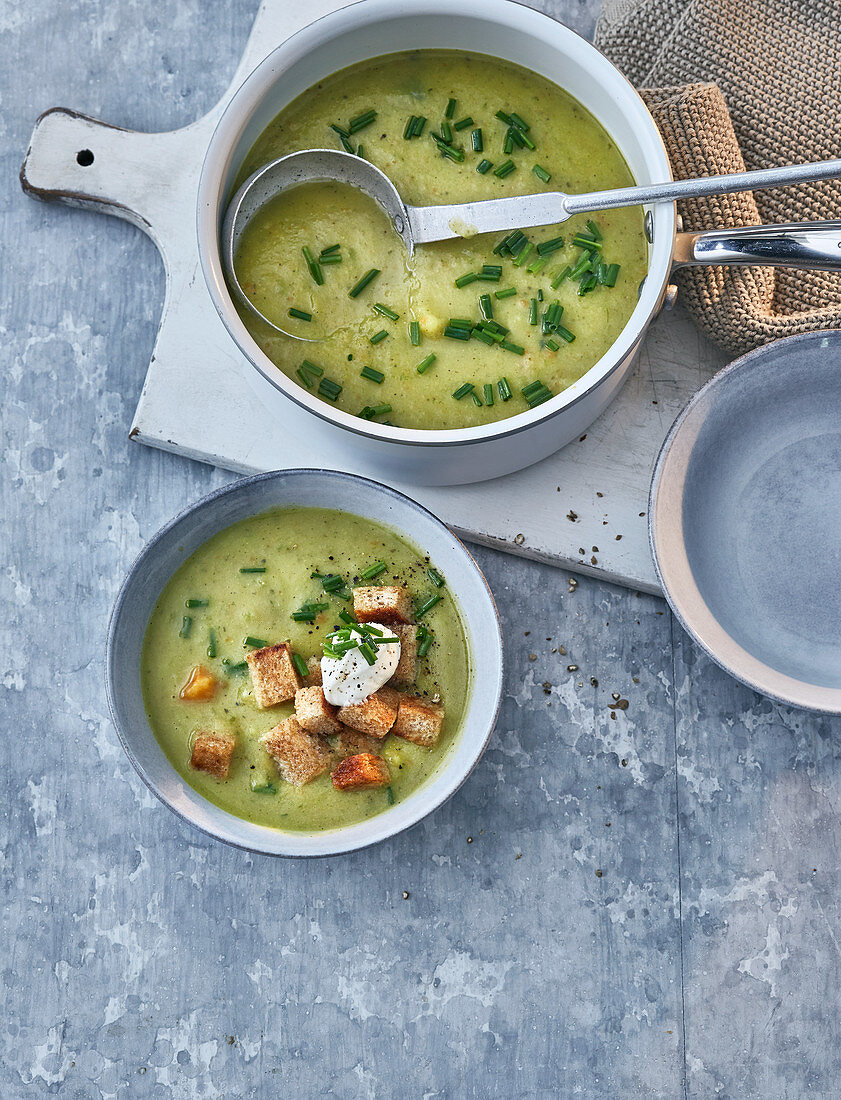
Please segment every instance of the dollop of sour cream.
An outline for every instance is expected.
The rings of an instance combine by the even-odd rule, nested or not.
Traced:
[[[400,659],[401,647],[398,640],[376,646],[377,657],[374,664],[369,664],[358,648],[351,649],[340,658],[322,657],[321,662],[324,695],[328,702],[339,707],[362,703],[390,680],[396,670]],[[377,623],[369,624],[381,631],[383,637],[397,637],[390,627]]]

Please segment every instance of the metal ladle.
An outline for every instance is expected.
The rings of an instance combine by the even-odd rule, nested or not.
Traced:
[[[374,199],[385,210],[411,257],[415,244],[470,237],[483,233],[562,223],[575,214],[651,203],[782,186],[841,177],[841,159],[574,195],[557,191],[448,205],[418,207],[404,203],[390,178],[366,159],[339,150],[315,149],[287,154],[256,171],[241,185],[227,208],[222,231],[222,261],[226,278],[242,304],[271,328],[301,341],[311,339],[289,332],[267,318],[247,297],[237,278],[233,260],[242,234],[259,209],[282,192],[306,182],[333,181],[356,187]],[[792,257],[791,266],[839,268],[839,248],[822,263],[820,256]],[[761,248],[718,262],[739,263],[787,262],[776,252],[774,257],[763,257]],[[712,257],[677,256],[677,263],[717,262]],[[814,223],[804,223],[804,229],[814,229]]]

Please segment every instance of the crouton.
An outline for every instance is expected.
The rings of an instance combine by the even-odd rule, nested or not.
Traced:
[[[341,758],[361,754],[378,754],[380,750],[380,743],[377,739],[348,727],[342,727],[341,731],[338,736],[331,740],[333,751]]]
[[[413,624],[395,624],[392,629],[400,641],[401,649],[400,659],[394,673],[389,682],[390,686],[397,688],[411,687],[417,679],[418,644],[417,639],[417,626]]]
[[[359,622],[378,622],[383,624],[410,623],[413,619],[412,601],[407,589],[399,586],[356,587],[353,591],[353,609]]]
[[[219,779],[227,779],[232,755],[236,744],[235,738],[231,734],[199,730],[195,735],[190,762],[192,768],[203,771],[214,776]]]
[[[308,675],[305,678],[305,684],[308,686],[320,686],[323,682],[322,672],[320,658],[315,655],[307,660]]]
[[[201,665],[197,665],[192,668],[186,682],[180,690],[179,697],[186,701],[205,701],[210,699],[214,696],[218,682],[211,672]]]
[[[336,717],[337,709],[326,700],[322,686],[315,685],[301,688],[295,693],[295,707],[296,717],[300,725],[309,732],[324,735],[334,735],[341,732],[342,726]]]
[[[392,728],[398,713],[399,693],[387,687],[383,687],[361,703],[348,705],[340,708],[337,715],[340,722],[356,730],[382,740]]]
[[[283,779],[296,786],[302,786],[316,778],[328,769],[333,759],[327,744],[319,735],[310,733],[301,727],[295,716],[291,716],[268,731],[260,738],[260,742],[274,760]]]
[[[391,732],[397,736],[426,748],[431,748],[436,744],[441,732],[444,715],[444,708],[426,703],[423,699],[414,696],[400,695],[398,714]]]
[[[301,679],[292,660],[290,648],[286,642],[248,652],[245,657],[249,667],[257,705],[264,709],[292,699],[301,685]]]
[[[364,753],[350,756],[341,761],[333,772],[331,778],[335,788],[342,791],[362,789],[385,786],[390,782],[390,774],[386,762],[379,756],[368,753]]]

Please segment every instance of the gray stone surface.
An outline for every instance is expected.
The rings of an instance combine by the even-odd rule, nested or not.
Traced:
[[[349,858],[309,862],[272,861],[223,847],[182,825],[148,794],[123,756],[106,712],[102,663],[107,615],[121,577],[139,547],[172,512],[231,476],[128,444],[125,436],[153,340],[163,281],[152,243],[126,224],[26,200],[15,179],[34,117],[44,107],[62,103],[132,128],[168,129],[191,120],[216,100],[246,38],[253,6],[191,1],[88,0],[78,5],[7,0],[1,5],[0,264],[3,310],[2,494],[4,549],[0,571],[0,684],[5,722],[2,765],[3,997],[0,1097],[143,1097],[665,1097],[834,1097],[839,1095],[841,723],[771,705],[732,681],[691,645],[660,601],[584,579],[572,594],[562,573],[485,550],[477,551],[500,605],[508,646],[506,699],[498,729],[478,770],[449,805],[404,836]],[[541,4],[589,33],[595,3]],[[613,690],[629,699],[629,710],[609,716]]]

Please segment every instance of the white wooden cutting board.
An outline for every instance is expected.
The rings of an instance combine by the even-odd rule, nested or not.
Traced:
[[[263,0],[241,63],[227,93],[210,113],[179,132],[143,135],[114,128],[65,110],[49,111],[37,124],[22,174],[24,186],[38,196],[102,210],[134,222],[149,234],[161,250],[168,278],[159,332],[130,434],[137,441],[243,473],[290,467],[330,467],[371,475],[356,465],[353,450],[325,452],[309,414],[271,393],[271,413],[263,402],[260,387],[270,388],[237,350],[214,309],[199,266],[195,229],[196,196],[203,155],[220,114],[242,80],[268,53],[298,29],[341,5],[340,0]],[[651,326],[635,371],[618,398],[582,438],[536,466],[507,477],[470,486],[439,488],[398,485],[466,538],[574,570],[591,573],[645,591],[659,591],[647,540],[647,492],[654,461],[668,428],[687,399],[724,363],[724,357],[702,338],[679,308]],[[157,167],[162,163],[179,166],[164,182]],[[93,163],[78,163],[80,149],[93,153]]]

